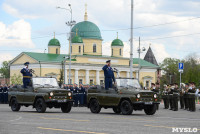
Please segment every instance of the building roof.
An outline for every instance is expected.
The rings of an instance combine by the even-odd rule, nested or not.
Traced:
[[[54,54],[44,53],[28,52],[22,52],[19,56],[23,54],[25,54],[39,62],[53,62],[62,63],[60,62],[64,61],[64,57],[69,55],[61,54]],[[142,59],[140,59],[140,66],[143,67],[158,68],[160,67],[158,66],[153,64]],[[77,56],[90,57],[95,57],[110,58],[115,58],[116,60],[116,57],[113,57],[105,55],[77,55]],[[133,64],[139,64],[139,58],[133,58]],[[130,58],[121,58],[117,57],[117,59],[127,59],[127,60]],[[73,57],[72,56],[72,61],[76,61],[77,60]],[[17,57],[14,59],[9,63],[12,63]],[[74,56],[76,57],[76,55]]]
[[[83,42],[82,38],[77,35],[76,36],[72,38],[72,43],[83,43]]]
[[[64,61],[64,57],[68,55],[62,54],[55,54],[43,53],[29,52],[24,52],[21,54],[25,54],[34,59],[38,61],[39,62],[60,62]],[[74,59],[72,59],[72,61],[77,61]]]
[[[78,31],[78,35],[83,38],[93,39],[97,39],[102,40],[101,34],[100,30],[97,25],[89,21],[83,21],[78,23],[72,28],[72,32],[75,33],[76,33],[76,28]]]
[[[50,40],[48,44],[48,46],[60,46],[60,42],[56,39],[54,38]]]
[[[149,62],[153,64],[158,66],[158,64],[152,50],[150,46],[149,47],[149,48],[144,58],[144,60]]]
[[[112,41],[111,46],[124,46],[123,42],[119,39],[116,39]]]
[[[139,58],[133,58],[133,64],[139,64],[140,61],[140,66],[143,67],[152,67],[159,68],[159,66],[151,63],[142,59],[141,58],[139,62]]]

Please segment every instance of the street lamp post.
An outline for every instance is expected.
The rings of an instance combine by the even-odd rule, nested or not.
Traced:
[[[144,46],[141,50],[140,45],[140,36],[139,38],[139,48],[137,49],[139,56],[137,57],[139,57],[138,70],[138,80],[140,80],[140,68],[141,70],[140,61],[141,61],[140,58],[140,54],[146,50]]]
[[[134,2],[135,1],[131,0],[131,29],[130,36],[131,34],[130,43],[130,78],[133,78],[133,10]]]
[[[70,21],[66,22],[67,25],[70,26],[70,34],[69,39],[70,43],[69,48],[69,76],[68,83],[71,84],[71,42],[72,36],[71,38],[72,34],[72,31],[71,33],[72,27],[72,26],[76,24],[76,21],[72,20],[72,11],[71,4],[69,4],[67,5],[71,8],[70,9],[59,7],[57,7],[57,8],[66,10],[70,12],[71,13],[71,17]],[[65,73],[66,71],[64,67],[64,82],[66,83],[65,77]],[[65,59],[64,66],[65,68],[66,61]]]

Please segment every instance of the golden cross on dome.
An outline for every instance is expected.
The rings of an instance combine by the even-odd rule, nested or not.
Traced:
[[[87,3],[85,3],[85,14],[87,14]]]

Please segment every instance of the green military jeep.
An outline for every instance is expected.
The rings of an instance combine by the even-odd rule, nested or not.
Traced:
[[[102,107],[105,108],[113,108],[113,111],[118,114],[123,113],[121,114],[128,115],[132,114],[133,110],[143,110],[144,108],[144,112],[148,115],[152,115],[155,114],[156,110],[156,104],[159,104],[158,100],[158,96],[151,91],[147,90],[142,90],[142,89],[137,79],[125,78],[117,78],[116,81],[117,84],[108,90],[107,90],[102,86],[98,86],[89,88],[88,90],[88,94],[87,98],[88,106],[90,109],[92,113],[98,113],[100,112]]]
[[[47,107],[50,108],[61,108],[62,112],[67,113],[71,111],[72,103],[73,102],[72,97],[72,93],[69,91],[62,89],[59,88],[56,78],[39,77],[35,77],[31,79],[32,83],[32,84],[26,88],[22,88],[24,87],[21,85],[16,85],[10,88],[8,94],[9,106],[11,107],[12,111],[19,111],[22,105],[27,107],[31,105],[34,107],[32,108],[36,108],[37,112],[42,113],[44,113],[45,112]]]

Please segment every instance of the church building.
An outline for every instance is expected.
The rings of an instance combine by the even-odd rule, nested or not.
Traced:
[[[71,83],[75,83],[92,84],[104,84],[104,74],[102,68],[107,60],[111,60],[112,67],[119,70],[118,77],[130,77],[130,70],[129,63],[130,59],[123,57],[124,45],[122,41],[117,37],[112,41],[111,46],[111,56],[102,55],[102,40],[101,32],[98,26],[92,22],[88,20],[87,10],[86,12],[85,10],[84,21],[78,23],[74,25],[71,32],[73,33],[71,43],[71,49],[69,46],[69,51],[71,51],[72,58],[71,63]],[[21,53],[13,59],[10,63],[10,77],[20,74],[20,70],[24,67],[24,62],[30,62],[29,68],[35,70],[35,75],[43,77],[56,77],[58,80],[63,70],[65,69],[65,83],[68,84],[69,72],[69,60],[65,60],[64,56],[65,57],[70,55],[64,54],[60,54],[61,45],[58,39],[54,38],[49,41],[48,46],[48,53],[26,52]],[[157,78],[159,68],[158,64],[155,64],[150,61],[140,59],[140,78],[138,78],[138,67],[139,59],[134,57],[133,62],[133,77],[138,79],[145,87],[149,87],[151,83],[154,83],[158,81],[158,76]],[[64,62],[66,62],[65,67]]]

